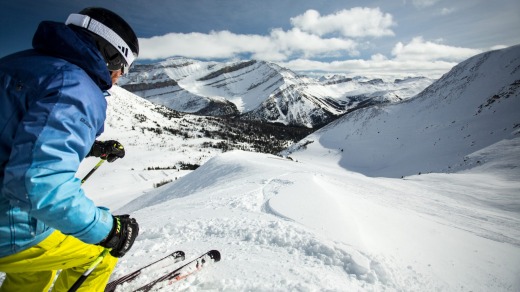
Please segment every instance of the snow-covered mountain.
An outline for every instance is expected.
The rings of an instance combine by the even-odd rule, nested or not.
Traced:
[[[156,64],[144,65],[136,65],[129,75],[120,81],[121,86],[130,91],[155,103],[183,112],[207,115],[237,115],[244,119],[254,120],[308,127],[319,127],[333,120],[344,113],[366,106],[403,100],[416,94],[434,81],[425,77],[390,80],[361,78],[351,78],[335,75],[316,79],[299,75],[292,71],[272,63],[257,60],[224,63],[199,61],[182,58],[173,58]]]
[[[484,162],[470,158],[470,154],[506,139],[516,138],[520,133],[520,46],[514,46],[503,50],[487,52],[473,57],[459,64],[437,81],[413,98],[396,104],[376,106],[354,112],[339,119],[295,145],[286,154],[306,148],[311,152],[326,149],[345,168],[371,176],[398,177],[421,173],[440,172],[453,172]]]
[[[186,162],[199,164],[205,161],[204,157],[210,157],[217,153],[237,149],[257,152],[276,153],[309,134],[313,130],[302,128],[292,128],[284,126],[233,119],[222,117],[200,116],[178,112],[164,106],[155,104],[129,92],[122,88],[115,86],[111,89],[112,95],[108,99],[109,105],[106,123],[109,128],[115,128],[125,134],[125,140],[132,145],[142,145],[151,149],[159,147],[169,147],[173,144],[183,144],[183,153],[189,149],[195,153],[195,157]],[[217,151],[208,151],[211,155],[197,155],[196,153],[202,153],[201,149],[212,149]]]

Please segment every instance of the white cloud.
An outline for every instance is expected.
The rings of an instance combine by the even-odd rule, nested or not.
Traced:
[[[201,33],[190,33],[186,34],[180,33],[172,33],[146,39],[138,39],[142,48],[140,57],[144,59],[153,59],[166,58],[172,56],[183,56],[193,58],[230,58],[238,54],[255,50],[261,51],[264,50],[269,50],[272,45],[268,37],[256,35],[241,35],[232,33],[228,31],[221,31],[217,32],[213,31],[207,34]]]
[[[503,49],[508,47],[509,46],[501,45],[497,45],[490,47],[489,50],[498,50]]]
[[[441,15],[448,15],[453,13],[454,11],[455,13],[455,9],[454,8],[450,8],[444,7],[446,8],[442,8],[441,11]]]
[[[372,61],[384,61],[388,59],[387,57],[381,54],[374,54],[376,55],[372,55],[371,58]]]
[[[272,30],[270,36],[270,40],[277,49],[291,55],[297,53],[303,53],[305,57],[309,57],[325,55],[335,52],[339,52],[356,54],[356,43],[352,40],[336,38],[322,38],[318,36],[304,32],[297,28],[295,28],[289,31],[284,31],[281,29]]]
[[[435,3],[441,1],[439,0],[412,0],[413,5],[418,8],[423,8],[431,6],[435,4]]]
[[[239,54],[251,54],[255,58],[272,61],[286,60],[291,57],[300,56],[309,58],[322,56],[339,55],[357,55],[356,44],[353,40],[337,38],[322,38],[295,28],[288,31],[277,29],[272,30],[269,36],[235,34],[228,31],[210,32],[209,34],[197,33],[184,34],[180,33],[172,33],[162,36],[139,40],[142,48],[140,57],[144,59],[155,59],[178,55],[193,58],[231,58]]]
[[[453,61],[461,61],[482,52],[482,51],[474,49],[465,48],[449,46],[428,41],[424,41],[422,37],[417,37],[407,44],[400,42],[396,44],[392,51],[392,54],[396,60],[432,61],[438,60]]]
[[[367,8],[358,7],[347,10],[342,10],[333,14],[321,16],[319,12],[315,10],[308,10],[303,14],[290,19],[293,26],[305,31],[321,36],[333,33],[338,33],[346,37],[372,37],[393,36],[394,32],[389,28],[395,24],[391,15],[387,13],[382,13],[379,8]]]

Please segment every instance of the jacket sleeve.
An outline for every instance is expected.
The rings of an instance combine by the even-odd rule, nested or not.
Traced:
[[[81,161],[85,157],[96,137],[102,131],[106,113],[106,101],[101,91],[82,70],[76,69],[59,73],[48,81],[43,91],[27,108],[23,118],[17,129],[10,157],[5,169],[4,186],[4,193],[10,200],[10,204],[27,212],[30,216],[65,234],[73,236],[87,243],[99,243],[107,236],[112,227],[112,216],[108,211],[97,207],[85,194],[81,187],[81,182],[75,175]]]

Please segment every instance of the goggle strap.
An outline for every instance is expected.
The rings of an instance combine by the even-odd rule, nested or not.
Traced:
[[[65,23],[66,25],[70,24],[78,26],[86,29],[102,37],[106,40],[118,50],[125,59],[127,65],[131,65],[134,61],[136,56],[131,50],[127,44],[119,35],[109,28],[102,23],[86,15],[78,14],[70,14]]]

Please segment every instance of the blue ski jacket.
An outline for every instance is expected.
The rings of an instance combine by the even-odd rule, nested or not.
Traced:
[[[103,93],[112,86],[110,74],[104,61],[96,46],[87,33],[78,28],[66,26],[62,23],[45,21],[40,24],[33,38],[33,49],[13,54],[0,59],[0,249],[0,257],[10,255],[31,247],[44,239],[56,229],[67,235],[71,235],[87,243],[97,244],[106,237],[112,228],[113,220],[108,210],[96,207],[86,196],[81,188],[81,182],[75,175],[80,163],[88,153],[96,137],[103,133],[107,102]]]

